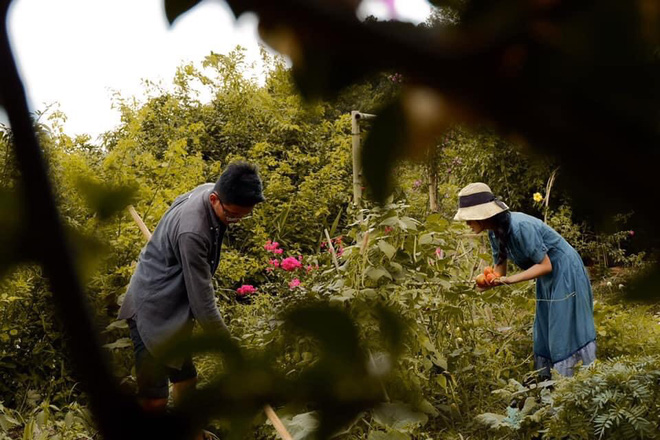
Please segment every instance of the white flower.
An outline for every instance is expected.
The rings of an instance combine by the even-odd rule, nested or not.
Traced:
[[[612,287],[612,282],[610,281],[608,281],[606,285],[608,286],[606,287]]]
[[[619,284],[618,288],[621,289],[625,288],[624,287],[624,285],[623,284]]]

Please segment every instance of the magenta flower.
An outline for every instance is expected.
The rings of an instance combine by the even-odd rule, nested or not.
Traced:
[[[236,290],[238,296],[244,296],[248,294],[252,294],[256,293],[256,288],[255,288],[251,285],[243,285]]]
[[[277,254],[282,252],[282,250],[277,248],[279,248],[279,243],[277,242],[273,242],[269,239],[264,246],[264,250],[265,248],[266,250]]]
[[[300,286],[301,282],[298,278],[294,278],[289,282],[289,286],[292,290],[293,289],[297,287]]]
[[[281,263],[281,268],[285,270],[286,271],[292,271],[294,270],[302,267],[302,263],[299,260],[294,257],[288,257],[284,259],[283,259]]]
[[[635,233],[632,229],[631,231],[630,229],[629,234],[631,237],[635,235]]]

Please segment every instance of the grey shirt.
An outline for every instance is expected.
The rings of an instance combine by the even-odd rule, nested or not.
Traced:
[[[148,350],[152,352],[179,332],[191,332],[195,319],[206,330],[228,330],[216,305],[216,298],[212,283],[212,277],[218,266],[222,240],[226,228],[214,213],[208,198],[213,189],[213,184],[204,184],[177,198],[161,219],[151,238],[140,254],[136,269],[132,277],[119,313],[119,319],[134,319],[139,333]]]

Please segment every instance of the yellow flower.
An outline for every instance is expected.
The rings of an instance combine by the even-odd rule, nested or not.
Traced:
[[[542,202],[543,198],[543,197],[540,192],[536,192],[535,194],[534,192],[533,198],[535,202]]]

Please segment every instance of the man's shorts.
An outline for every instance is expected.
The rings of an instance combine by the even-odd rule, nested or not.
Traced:
[[[181,370],[163,365],[155,360],[144,344],[139,334],[136,323],[133,319],[127,320],[129,326],[131,339],[134,347],[136,371],[138,386],[138,395],[143,398],[154,399],[167,398],[169,394],[168,379],[173,383],[181,382],[197,377],[197,372],[193,363],[191,356],[184,358],[183,364]]]

